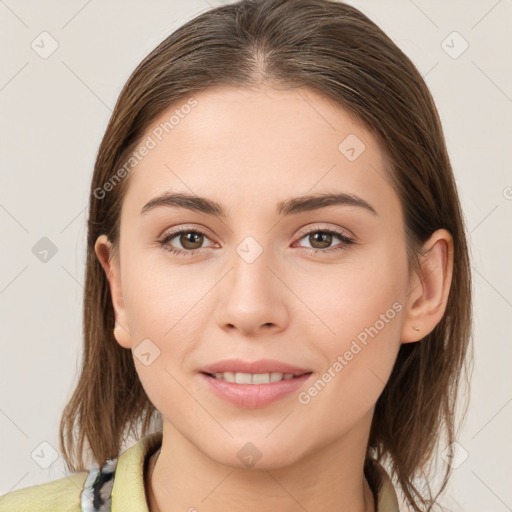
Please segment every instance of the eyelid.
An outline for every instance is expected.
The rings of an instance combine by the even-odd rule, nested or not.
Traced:
[[[349,231],[344,228],[338,226],[332,227],[327,226],[324,224],[318,223],[314,223],[306,226],[300,229],[298,237],[301,238],[306,235],[310,234],[311,232],[318,231],[330,231],[335,232],[342,235],[355,241],[355,236]]]
[[[206,234],[206,228],[200,227],[194,224],[178,224],[180,225],[173,226],[164,230],[160,236],[160,238],[185,231],[197,231]]]

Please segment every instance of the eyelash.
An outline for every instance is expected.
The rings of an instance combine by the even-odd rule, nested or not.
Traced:
[[[166,235],[157,242],[163,249],[173,254],[181,256],[194,256],[205,248],[190,250],[185,250],[169,247],[167,244],[177,236],[186,233],[193,233],[202,235],[208,238],[206,234],[202,231],[197,229],[183,229]],[[333,235],[337,237],[343,242],[344,246],[337,248],[320,249],[310,248],[304,248],[309,252],[314,254],[335,252],[344,249],[348,246],[357,243],[341,231],[333,229],[320,229],[316,228],[316,229],[311,230],[301,236],[300,240],[314,233],[325,233]]]

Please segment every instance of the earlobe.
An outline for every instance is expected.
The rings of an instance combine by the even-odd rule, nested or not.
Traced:
[[[420,275],[415,273],[410,285],[405,317],[402,328],[401,339],[402,343],[409,343],[419,341],[429,334],[441,320],[446,310],[453,272],[453,240],[451,234],[446,229],[440,229],[435,232],[424,245],[424,254],[420,256],[421,270]]]
[[[113,334],[120,346],[127,349],[131,349],[131,339],[129,331],[123,326],[119,324],[116,319],[116,326],[113,331]]]
[[[95,243],[95,253],[106,275],[110,290],[115,317],[115,326],[113,333],[116,340],[123,348],[131,349],[131,339],[127,321],[122,292],[120,273],[120,266],[118,260],[112,256],[112,245],[105,234],[101,234],[97,239]]]

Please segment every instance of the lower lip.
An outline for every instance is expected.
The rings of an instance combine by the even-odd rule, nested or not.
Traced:
[[[264,384],[240,384],[228,382],[208,375],[204,373],[200,373],[201,377],[205,379],[211,390],[220,397],[229,402],[240,407],[254,409],[266,406],[297,390],[311,377],[312,373],[304,374],[298,377]]]

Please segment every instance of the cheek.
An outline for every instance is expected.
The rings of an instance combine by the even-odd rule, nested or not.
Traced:
[[[188,395],[182,391],[189,384],[187,373],[195,368],[191,359],[204,337],[205,325],[212,313],[205,310],[208,304],[208,293],[215,283],[210,276],[199,277],[193,265],[185,266],[172,266],[167,262],[148,262],[132,254],[133,259],[126,258],[125,273],[129,277],[124,288],[125,307],[131,337],[134,360],[139,378],[148,396],[157,409],[171,416],[176,411],[183,411],[184,404],[188,407]],[[147,366],[148,359],[152,362]]]
[[[386,339],[400,332],[404,292],[407,288],[407,267],[403,256],[389,251],[383,251],[378,254],[362,257],[356,255],[339,265],[327,267],[317,272],[303,273],[300,280],[294,283],[294,289],[300,297],[304,297],[308,307],[316,319],[317,332],[321,333],[327,347],[341,349],[348,342],[361,334],[360,339],[364,342],[366,329],[376,325]]]
[[[298,405],[309,430],[313,432],[321,425],[324,439],[337,439],[341,432],[347,432],[372,411],[388,380],[394,365],[400,345],[400,333],[403,308],[400,302],[391,300],[394,294],[382,287],[375,290],[363,300],[341,301],[342,307],[326,311],[326,318],[335,333],[315,337],[315,351],[321,354],[324,365],[309,386],[302,389],[297,397]],[[369,291],[370,288],[361,287],[362,291]]]
[[[189,337],[191,333],[190,328],[197,324],[198,316],[203,308],[202,299],[208,293],[209,285],[209,280],[198,277],[196,267],[192,265],[172,265],[164,258],[150,258],[148,254],[138,257],[134,254],[126,259],[125,273],[128,277],[127,282],[123,284],[125,306],[131,332],[139,336],[152,337],[164,341],[172,338]],[[153,253],[160,249],[152,249]]]
[[[208,292],[204,285],[195,280],[192,270],[164,268],[160,265],[148,264],[134,258],[132,266],[126,261],[126,273],[130,278],[125,289],[125,305],[132,343],[132,349],[136,370],[143,387],[154,406],[160,411],[164,411],[168,419],[172,419],[175,414],[187,415],[185,409],[193,404],[188,404],[188,395],[183,391],[189,384],[184,375],[184,367],[188,367],[189,354],[193,352],[204,328],[202,323],[207,316],[204,312],[204,302],[200,299]]]
[[[321,352],[324,365],[313,385],[305,390],[298,398],[310,418],[314,417],[330,426],[333,434],[351,426],[349,422],[361,417],[373,407],[385,386],[393,368],[400,345],[402,319],[405,311],[403,298],[407,283],[407,267],[404,252],[384,250],[358,265],[349,265],[325,282],[324,293],[320,293],[318,285],[323,281],[312,282],[305,292],[310,300],[307,304],[319,313],[324,326],[315,334],[313,328],[309,333],[310,338],[315,340],[315,350]]]

